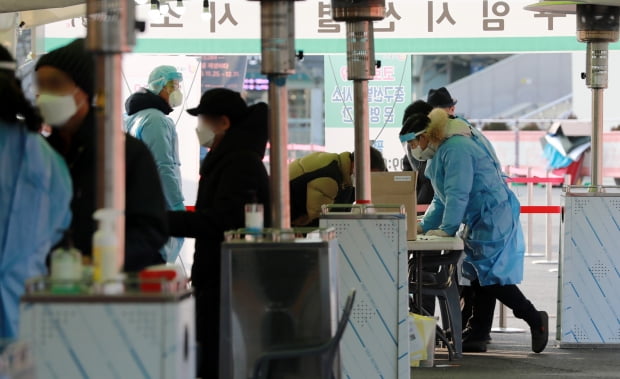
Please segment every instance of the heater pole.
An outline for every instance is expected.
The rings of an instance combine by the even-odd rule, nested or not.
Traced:
[[[290,198],[288,164],[288,93],[286,84],[287,76],[295,73],[296,55],[294,47],[295,40],[294,25],[295,19],[294,4],[295,0],[261,0],[261,25],[262,73],[268,76],[269,80],[268,100],[269,105],[270,175],[270,192],[272,227],[276,229],[290,229],[291,224],[290,215]]]
[[[355,157],[354,161],[356,184],[355,182],[356,204],[367,204],[371,202],[370,154],[368,88],[368,81],[374,79],[376,63],[374,53],[374,35],[373,22],[385,18],[385,0],[332,0],[333,20],[346,22],[347,62],[347,79],[353,81],[354,99],[354,139]]]
[[[125,136],[122,130],[121,64],[123,53],[130,52],[135,43],[135,29],[141,25],[135,21],[135,2],[131,0],[103,1],[96,0],[87,0],[87,49],[95,54],[95,63],[96,77],[93,104],[97,134],[97,208],[110,208],[118,211],[119,216],[116,221],[115,233],[118,241],[117,252],[117,264],[121,270],[124,262],[125,220]]]

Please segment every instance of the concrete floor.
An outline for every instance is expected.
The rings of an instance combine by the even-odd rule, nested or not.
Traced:
[[[534,264],[545,257],[526,257],[524,271],[524,280],[519,287],[538,309],[548,311],[550,318],[550,340],[547,349],[541,354],[531,353],[529,328],[526,323],[514,317],[508,309],[507,327],[525,329],[524,333],[514,334],[492,333],[492,342],[488,347],[488,353],[466,353],[462,359],[449,362],[446,350],[440,349],[436,351],[434,368],[412,368],[412,378],[550,378],[620,378],[620,349],[560,349],[556,340],[557,302],[557,293],[558,273],[552,270],[557,268],[557,264]],[[534,228],[533,253],[545,253],[545,215],[536,215],[534,219]],[[559,227],[559,215],[553,215],[553,259],[558,260]],[[545,196],[544,189],[536,188],[534,205],[545,205]],[[560,205],[560,189],[553,189],[553,205]],[[515,189],[524,206],[526,191],[522,186],[523,190]],[[527,217],[522,215],[522,222],[525,234],[527,231]],[[496,309],[494,328],[499,326],[498,308]]]
[[[448,361],[446,350],[440,350],[436,352],[435,368],[412,368],[412,378],[547,378],[620,378],[620,350],[606,349],[559,349],[554,341],[550,341],[551,345],[541,354],[535,354],[530,351],[529,333],[523,334],[500,334],[494,333],[492,342],[487,353],[467,353],[460,360]]]

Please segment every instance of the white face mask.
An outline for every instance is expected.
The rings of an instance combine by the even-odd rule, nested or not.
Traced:
[[[45,93],[41,93],[36,100],[36,104],[40,111],[45,123],[56,128],[61,128],[76,114],[78,107],[75,101],[73,94],[63,95],[56,95]]]
[[[177,107],[183,104],[183,94],[180,90],[176,89],[171,93],[170,92],[168,103],[169,101],[169,105],[173,108]]]
[[[196,129],[196,133],[198,138],[199,144],[204,147],[212,148],[215,138],[215,133],[206,125],[200,122]]]
[[[411,149],[411,154],[416,160],[421,161],[426,161],[433,158],[435,154],[436,150],[429,144],[423,151],[420,146],[414,147],[416,148]]]

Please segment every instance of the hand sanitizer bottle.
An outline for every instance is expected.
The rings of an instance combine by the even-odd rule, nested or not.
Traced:
[[[119,213],[116,209],[104,208],[96,211],[93,216],[98,222],[98,229],[93,236],[93,281],[97,284],[102,284],[106,282],[118,279],[119,270],[118,266],[117,257],[118,242],[115,230],[115,224]]]
[[[55,293],[72,293],[79,292],[80,287],[79,282],[82,278],[82,256],[80,251],[73,246],[70,231],[65,231],[60,247],[54,250],[51,255],[51,279],[52,283],[51,290]]]

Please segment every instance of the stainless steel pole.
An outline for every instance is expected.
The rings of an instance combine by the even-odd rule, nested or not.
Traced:
[[[354,162],[356,181],[355,185],[356,199],[357,204],[371,203],[371,198],[369,117],[368,94],[368,80],[372,80],[375,74],[374,35],[373,21],[382,20],[385,16],[385,0],[332,0],[333,20],[346,22],[347,64],[347,79],[353,81],[354,101],[354,140],[355,158]]]
[[[374,77],[375,71],[373,21],[363,20],[363,21],[347,22],[346,26],[347,34],[347,55],[348,79],[353,81],[354,97],[354,109],[355,157],[354,162],[356,181],[355,185],[356,199],[357,204],[371,203],[370,156],[369,119],[368,90],[368,81]]]
[[[604,88],[592,88],[592,129],[591,152],[591,184],[594,186],[599,186],[603,184],[603,130],[604,92]]]
[[[369,121],[368,90],[368,80],[355,80],[353,84],[354,94],[354,131],[355,149],[354,164],[356,180],[356,203],[362,203],[367,202],[371,200],[370,156]]]
[[[126,179],[125,172],[125,135],[122,130],[122,110],[121,72],[122,58],[120,54],[98,54],[95,61],[96,73],[96,90],[94,106],[95,116],[95,122],[97,126],[97,208],[110,208],[119,211],[116,226],[116,235],[119,242],[117,261],[119,268],[123,268],[124,258],[124,243],[119,241],[125,241],[125,183]]]
[[[604,90],[608,85],[608,42],[595,41],[595,42],[587,42],[586,83],[592,90],[592,129],[591,152],[591,184],[595,186],[603,185],[603,164],[602,160],[603,152],[603,108]]]
[[[550,213],[546,213],[546,243],[545,247],[546,253],[546,261],[549,263],[556,263],[558,262],[553,262],[552,253],[553,225],[552,227],[553,215]],[[547,206],[552,206],[552,183],[546,183],[546,200]]]
[[[286,76],[282,75],[273,75],[269,77],[269,90],[268,94],[269,108],[270,150],[270,174],[271,196],[271,210],[273,227],[277,229],[286,229],[290,228],[290,203],[288,161],[288,100],[286,82]]]
[[[287,75],[295,73],[296,56],[294,46],[294,0],[275,0],[271,1],[261,0],[261,25],[262,73],[267,75],[269,79],[269,89],[268,93],[269,111],[270,147],[270,181],[271,191],[270,195],[271,205],[272,226],[277,229],[290,229],[290,197],[288,167],[288,94],[286,84]]]
[[[111,208],[119,212],[115,230],[118,242],[117,263],[122,270],[125,254],[125,159],[125,135],[122,130],[122,94],[121,90],[122,54],[130,51],[135,42],[135,3],[131,0],[117,0],[113,1],[87,0],[88,31],[87,36],[87,48],[95,54],[95,95],[93,101],[97,134],[97,208]]]

